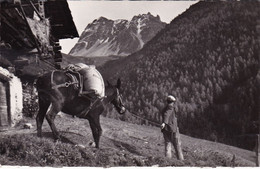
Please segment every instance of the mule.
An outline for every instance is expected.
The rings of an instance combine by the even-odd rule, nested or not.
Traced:
[[[90,125],[96,148],[99,148],[99,144],[100,138],[102,134],[102,129],[100,123],[100,116],[110,102],[115,108],[119,114],[124,114],[126,110],[122,102],[122,99],[119,91],[121,84],[121,82],[119,78],[116,85],[111,85],[108,81],[108,84],[105,88],[105,97],[91,102],[90,100],[79,96],[79,90],[71,83],[71,79],[65,72],[61,71],[54,71],[45,74],[41,76],[37,79],[36,86],[38,92],[39,104],[39,111],[36,117],[37,131],[37,136],[42,137],[42,125],[45,117],[46,118],[51,129],[54,137],[54,139],[60,139],[60,135],[55,126],[54,121],[56,114],[61,111],[64,113],[86,119],[88,120]]]

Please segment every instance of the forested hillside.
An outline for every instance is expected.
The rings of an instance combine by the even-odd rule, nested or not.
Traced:
[[[165,101],[165,95],[171,94],[177,97],[178,119],[181,133],[193,136],[231,144],[245,148],[252,149],[254,146],[254,141],[245,136],[250,136],[255,133],[258,129],[256,122],[258,118],[257,109],[257,99],[258,95],[256,77],[259,59],[258,57],[259,45],[257,40],[258,36],[256,31],[257,21],[260,17],[260,2],[200,2],[192,6],[185,12],[176,18],[160,32],[138,52],[123,59],[116,61],[112,61],[101,68],[106,79],[115,79],[120,76],[122,80],[122,90],[125,101],[129,111],[151,121],[160,123],[160,116],[159,111],[163,108]],[[141,120],[127,114],[123,120],[144,124],[148,124],[147,121]]]

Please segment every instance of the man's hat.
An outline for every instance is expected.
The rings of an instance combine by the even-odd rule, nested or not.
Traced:
[[[167,96],[167,101],[174,102],[176,101],[176,98],[174,96],[170,95]]]

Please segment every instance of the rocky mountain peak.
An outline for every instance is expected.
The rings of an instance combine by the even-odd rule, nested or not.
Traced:
[[[155,16],[154,16],[149,12],[146,14],[140,14],[136,16],[133,17],[131,21],[134,21],[139,19],[143,20],[147,19],[148,20],[158,20],[156,21],[161,22],[159,15]]]
[[[88,57],[95,56],[107,56],[114,55],[125,56],[137,51],[141,49],[145,43],[152,39],[156,34],[159,31],[164,27],[166,23],[162,22],[159,16],[154,16],[149,12],[146,14],[141,14],[133,17],[130,21],[122,19],[115,20],[111,20],[106,18],[102,16],[92,22],[93,23],[88,24],[85,30],[80,37],[79,41],[76,44],[72,49],[69,54],[76,56],[84,56]]]

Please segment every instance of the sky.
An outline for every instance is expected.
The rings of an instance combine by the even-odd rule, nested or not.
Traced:
[[[198,1],[75,1],[69,0],[68,2],[74,22],[78,31],[79,35],[83,32],[86,26],[91,23],[96,19],[102,16],[112,20],[123,19],[131,20],[135,15],[144,14],[150,13],[155,16],[159,15],[163,22],[169,23],[177,16],[185,11],[193,4]],[[67,54],[75,44],[78,40],[78,38],[73,38],[75,39],[71,39],[59,40],[62,47],[62,52]]]

